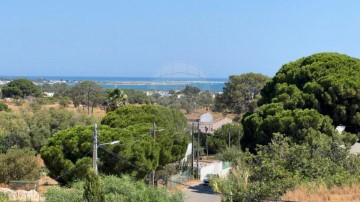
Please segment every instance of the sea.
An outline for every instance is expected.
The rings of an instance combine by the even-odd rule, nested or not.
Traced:
[[[45,83],[53,84],[58,83],[66,83],[71,86],[75,85],[79,82],[87,80],[93,81],[97,83],[104,88],[111,89],[111,88],[128,89],[133,89],[143,91],[159,91],[182,90],[188,85],[192,86],[197,87],[202,91],[207,91],[215,93],[218,92],[222,92],[225,84],[228,80],[227,78],[187,78],[165,77],[96,77],[74,76],[0,76],[0,80],[10,80],[18,78],[25,78],[34,81],[37,85],[41,85]]]

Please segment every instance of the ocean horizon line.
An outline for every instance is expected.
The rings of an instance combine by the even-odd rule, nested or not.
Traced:
[[[0,75],[0,78],[12,78],[10,79],[17,78],[27,78],[32,79],[37,78],[35,79],[52,78],[62,78],[60,77],[67,78],[137,78],[142,79],[155,78],[178,79],[213,79],[228,80],[228,78],[222,77],[171,77],[151,76],[93,76],[73,75],[69,76],[59,75],[48,75],[44,76],[36,75]]]

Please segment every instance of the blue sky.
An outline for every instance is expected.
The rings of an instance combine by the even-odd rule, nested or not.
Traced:
[[[208,77],[223,77],[250,72],[262,73],[272,77],[283,64],[317,52],[337,52],[360,58],[360,1],[352,0],[343,1],[327,0],[310,1],[280,0],[247,1],[235,0],[220,1],[208,0],[204,1],[196,0],[141,1],[131,0],[127,1],[113,0],[98,1],[82,0],[63,0],[59,1],[37,0],[5,0],[0,2],[0,75],[39,76],[152,76],[156,70],[166,65],[179,61],[194,64],[205,72]]]

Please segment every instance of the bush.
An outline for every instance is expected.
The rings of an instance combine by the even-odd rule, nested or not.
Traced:
[[[155,188],[151,187],[140,181],[135,181],[131,178],[127,176],[118,177],[112,176],[104,176],[99,179],[105,195],[105,201],[116,201],[123,202],[121,201],[132,202],[139,202],[137,201],[146,202],[160,201],[163,202],[180,202],[184,201],[184,196],[180,193],[170,193],[165,189],[159,188]],[[49,189],[45,196],[47,201],[56,202],[72,202],[85,201],[82,197],[84,192],[84,181],[79,181],[74,183],[71,188],[60,188],[54,187]]]
[[[4,111],[8,112],[12,110],[11,109],[7,107],[9,106],[8,105],[2,102],[0,102],[0,111]]]
[[[0,202],[10,202],[9,196],[5,193],[1,192],[0,193]]]
[[[82,196],[83,196],[83,192],[82,190],[74,189],[70,189],[58,187],[50,187],[47,191],[45,195],[46,201],[57,202],[76,202],[83,201]]]
[[[93,169],[88,169],[87,172],[85,180],[84,189],[84,198],[86,202],[103,202],[105,201],[105,197],[103,189],[100,183],[100,181],[99,177],[95,172]]]
[[[11,180],[33,180],[38,178],[40,173],[40,169],[36,162],[35,152],[29,149],[20,149],[14,148],[9,150],[4,154],[0,154],[0,183],[7,183]]]
[[[40,97],[42,98],[37,98],[36,101],[38,104],[43,105],[51,105],[56,103],[57,99],[58,98],[50,97]]]

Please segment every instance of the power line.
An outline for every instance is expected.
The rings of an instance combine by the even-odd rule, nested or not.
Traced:
[[[81,164],[80,166],[72,168],[68,170],[61,175],[56,177],[55,180],[57,180],[61,178],[66,175],[67,175],[76,170],[80,168],[81,168],[87,164]],[[88,155],[92,150],[91,148],[87,153],[80,158],[78,159],[81,159]]]
[[[137,166],[131,163],[127,160],[118,156],[117,154],[109,150],[102,146],[99,146],[99,148],[100,148],[107,152],[119,160],[126,163],[131,166],[135,168],[140,171],[143,171],[147,173],[153,172],[152,171],[147,170],[143,168]]]

